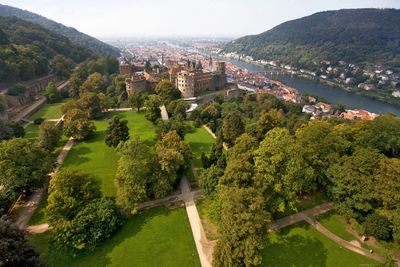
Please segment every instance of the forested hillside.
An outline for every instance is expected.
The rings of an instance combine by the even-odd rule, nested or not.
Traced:
[[[344,10],[322,12],[306,17],[284,23],[270,30],[258,35],[246,36],[231,42],[225,46],[225,51],[242,53],[252,56],[256,59],[276,60],[299,67],[307,67],[311,69],[316,66],[323,60],[337,61],[342,60],[347,62],[361,65],[368,64],[382,64],[387,66],[400,68],[400,10],[392,9],[350,9]]]
[[[88,35],[78,31],[74,28],[65,26],[65,25],[56,22],[34,13],[24,10],[5,5],[0,5],[0,16],[15,17],[38,24],[47,29],[51,31],[64,36],[71,40],[74,43],[86,48],[99,55],[113,56],[114,57],[119,55],[119,50],[116,48]]]
[[[5,17],[0,17],[0,82],[14,82],[33,79],[48,74],[53,68],[56,72],[58,68],[71,67],[76,63],[81,62],[93,56],[90,51],[72,43],[68,38],[54,33],[36,24],[15,18]]]

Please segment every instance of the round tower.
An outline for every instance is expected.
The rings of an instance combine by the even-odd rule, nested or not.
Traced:
[[[194,97],[195,78],[194,73],[191,73],[187,71],[182,71],[177,74],[176,82],[176,86],[180,91],[182,95],[183,98],[187,98]]]

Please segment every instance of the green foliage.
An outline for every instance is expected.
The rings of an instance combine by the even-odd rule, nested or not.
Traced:
[[[106,90],[106,84],[104,81],[101,73],[96,72],[91,74],[90,74],[86,80],[82,85],[80,89],[80,94],[89,92],[96,93],[104,93]]]
[[[385,210],[391,211],[395,210],[400,211],[400,159],[394,158],[389,159],[384,157],[380,162],[379,170],[377,177],[377,184],[378,198],[382,203]]]
[[[55,68],[59,67],[57,56],[61,56],[70,62],[72,61],[76,63],[81,62],[91,55],[89,51],[71,43],[71,41],[62,36],[45,29],[38,25],[12,17],[0,17],[0,27],[3,33],[9,41],[7,44],[3,45],[0,54],[0,62],[3,62],[2,72],[0,70],[0,81],[15,82],[33,79],[42,76],[47,75],[51,68],[50,63],[55,58]]]
[[[186,119],[187,115],[187,112],[186,112],[190,107],[190,103],[181,99],[176,100],[172,101],[166,106],[167,110],[170,117],[175,117],[179,115],[180,116],[185,119]]]
[[[161,118],[161,111],[159,107],[160,107],[162,103],[162,99],[157,95],[149,95],[147,100],[145,102],[146,109],[145,112],[145,117],[154,124]]]
[[[128,99],[129,103],[129,105],[133,108],[137,109],[137,112],[141,111],[140,110],[144,105],[147,97],[145,93],[137,91],[135,91],[130,95]]]
[[[109,125],[106,131],[105,143],[110,147],[117,147],[120,142],[125,141],[129,139],[129,129],[127,125],[129,121],[125,120],[121,120],[118,116],[114,116],[109,124]]]
[[[394,241],[395,241],[400,244],[400,212],[398,211],[393,220],[393,237]]]
[[[132,214],[136,212],[139,204],[148,198],[147,188],[150,181],[152,166],[152,156],[149,147],[137,137],[136,137],[120,144],[117,148],[118,153],[120,156],[117,173],[115,179],[115,183],[117,191],[116,201],[120,208],[127,214]]]
[[[270,216],[265,210],[265,203],[262,195],[253,188],[240,188],[230,187],[223,190],[221,195],[222,201],[221,218],[219,232],[221,236],[217,243],[213,257],[213,266],[253,266],[261,263],[260,251],[263,246],[267,232],[267,228],[270,221]]]
[[[158,121],[157,126],[157,131],[156,129],[157,134],[157,138],[160,139],[162,136],[171,131],[176,131],[181,138],[184,138],[185,134],[188,132],[190,127],[186,124],[185,120],[179,115],[178,115],[167,121],[162,120]]]
[[[69,137],[73,137],[77,140],[83,140],[95,131],[95,127],[93,123],[85,112],[75,108],[70,110],[66,113],[65,114],[64,127],[64,131],[65,135]]]
[[[391,225],[389,220],[385,217],[376,213],[367,216],[364,223],[365,232],[367,235],[371,235],[381,240],[385,240],[386,241],[390,239],[391,237]]]
[[[45,95],[47,99],[48,103],[55,103],[61,100],[61,94],[57,89],[57,87],[55,83],[52,82],[48,84],[45,89]]]
[[[53,152],[56,147],[57,147],[62,136],[62,126],[55,124],[51,122],[45,122],[40,125],[39,130],[38,144],[44,149],[49,152]]]
[[[50,180],[48,202],[46,209],[46,216],[50,224],[56,226],[64,221],[71,221],[87,203],[100,197],[101,195],[99,185],[91,175],[78,172],[64,171],[60,171]]]
[[[72,221],[63,221],[56,225],[52,233],[52,245],[61,250],[74,251],[94,250],[97,245],[111,237],[111,234],[115,232],[123,223],[122,217],[117,207],[112,199],[104,198],[100,198],[91,201],[80,210]]]
[[[107,55],[112,57],[116,57],[120,55],[119,50],[112,46],[98,40],[86,34],[80,32],[75,29],[56,22],[34,13],[24,10],[9,6],[4,5],[0,5],[0,16],[9,17],[16,17],[20,19],[34,23],[35,25],[38,24],[52,32],[56,33],[63,36],[63,40],[68,40],[68,44],[70,39],[77,47],[77,52],[82,53],[80,50],[85,50],[89,49],[94,53],[98,55]],[[7,37],[2,41],[6,43]],[[2,29],[4,27],[0,27]]]
[[[358,149],[353,155],[342,157],[339,162],[329,167],[328,172],[328,176],[332,184],[328,189],[334,201],[335,200],[338,212],[348,218],[355,218],[359,220],[362,220],[364,216],[374,210],[374,206],[377,198],[375,188],[377,184],[377,173],[382,156],[376,150],[362,149]]]
[[[260,141],[264,139],[266,133],[270,130],[280,125],[283,119],[283,115],[282,112],[280,112],[274,109],[269,110],[271,111],[261,113],[261,114],[257,122],[256,129],[257,137]]]
[[[238,112],[231,112],[226,115],[223,119],[222,124],[222,133],[223,139],[229,146],[233,145],[237,137],[244,133],[245,129],[245,126],[243,122],[241,114]]]
[[[25,135],[25,130],[23,127],[23,126],[16,122],[10,122],[0,121],[0,141],[4,140],[8,140],[15,137],[17,138],[24,137]]]
[[[252,56],[256,59],[278,60],[279,62],[305,68],[313,69],[317,67],[322,60],[329,60],[334,62],[343,61],[359,64],[383,64],[387,66],[398,67],[399,57],[399,49],[397,45],[400,39],[400,11],[395,9],[351,9],[334,11],[320,12],[313,15],[281,24],[274,28],[258,35],[244,37],[229,43],[225,47],[225,51],[236,52]]]
[[[25,266],[38,267],[43,266],[39,258],[38,254],[26,240],[23,232],[13,225],[11,221],[7,220],[4,218],[0,218],[0,252],[1,250],[0,259],[0,266]]]
[[[65,56],[58,55],[54,57],[52,61],[52,67],[54,70],[57,76],[63,78],[67,78],[70,76],[71,70],[74,66],[74,62],[70,59],[63,57]]]
[[[172,101],[180,98],[181,97],[181,93],[180,92],[171,82],[166,80],[161,80],[157,85],[155,89],[155,92],[161,97],[161,101],[162,103],[167,105],[168,104]]]
[[[34,125],[40,125],[46,120],[43,118],[38,118],[33,121]]]
[[[47,178],[52,165],[52,159],[48,153],[35,144],[32,144],[28,139],[15,138],[10,140],[0,142],[0,174],[0,183],[3,187],[2,192],[4,195],[7,203],[13,202],[22,191],[41,186],[43,185]]]
[[[26,91],[27,89],[25,85],[18,83],[17,83],[7,90],[7,94],[11,96],[16,96],[23,95]]]
[[[223,169],[215,165],[213,165],[210,167],[202,172],[199,178],[200,182],[200,186],[202,190],[202,192],[208,196],[212,196],[214,193],[219,182],[220,177],[224,175]]]

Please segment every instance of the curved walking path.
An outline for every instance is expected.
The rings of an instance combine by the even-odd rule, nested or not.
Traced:
[[[372,253],[365,249],[355,245],[352,243],[344,240],[339,237],[327,229],[321,224],[314,219],[306,215],[304,215],[304,220],[314,227],[316,230],[323,234],[327,237],[341,246],[354,252],[367,257],[375,260],[379,262],[384,263],[385,262],[385,258],[379,255],[375,254]]]
[[[212,252],[213,244],[207,240],[196,206],[194,199],[193,194],[190,190],[189,184],[186,177],[183,177],[180,182],[180,186],[182,193],[182,198],[185,203],[185,205],[193,235],[200,261],[202,267],[212,267]]]
[[[217,138],[215,134],[208,126],[204,125],[203,126],[210,135],[215,139]],[[228,147],[226,143],[224,141],[223,146],[223,147],[227,152],[228,148]]]

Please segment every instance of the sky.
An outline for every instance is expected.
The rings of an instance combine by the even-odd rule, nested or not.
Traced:
[[[244,35],[261,33],[283,22],[302,17],[321,11],[349,8],[400,8],[400,0],[0,0],[0,3],[28,10],[77,29],[80,31],[101,39],[129,37],[150,37],[187,36],[239,37]]]

